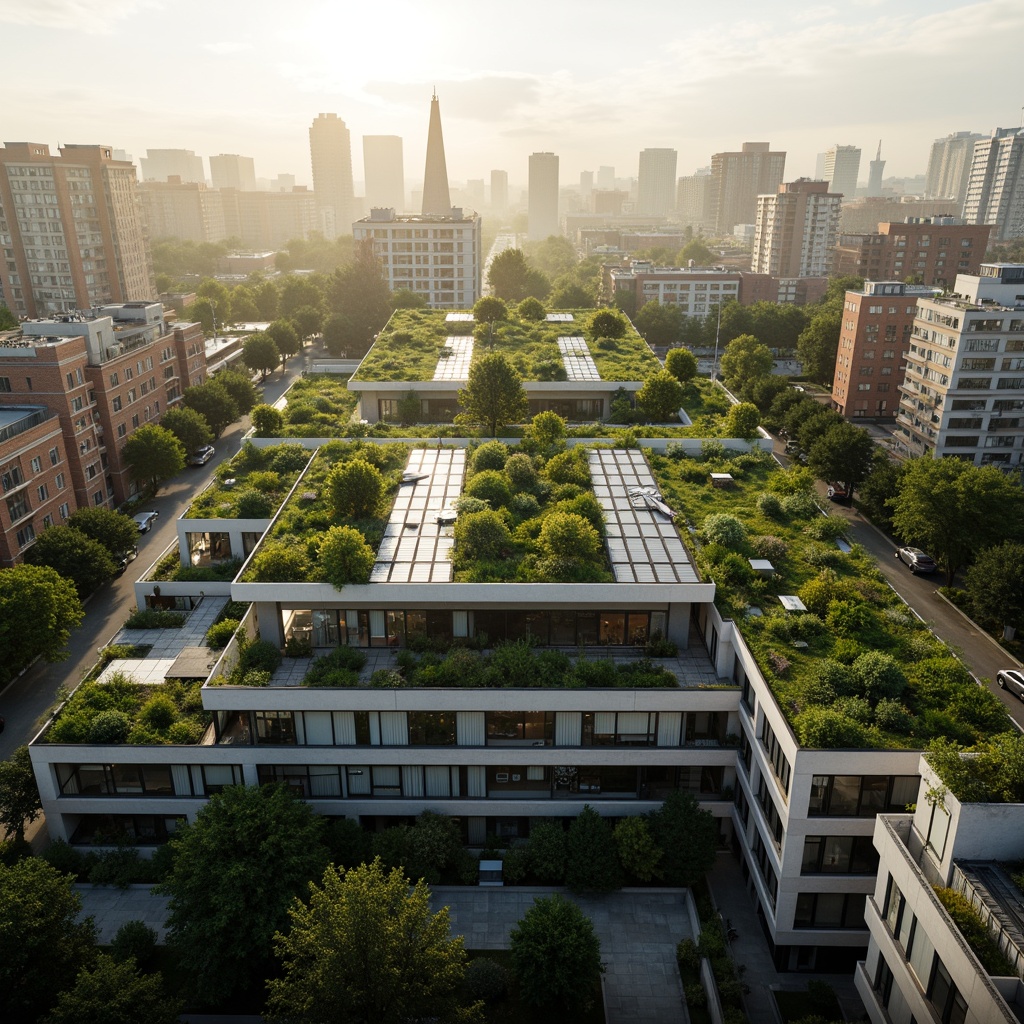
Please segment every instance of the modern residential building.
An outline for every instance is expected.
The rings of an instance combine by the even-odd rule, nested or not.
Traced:
[[[490,176],[490,208],[495,214],[502,215],[508,209],[508,172],[503,170],[492,170]]]
[[[860,147],[839,145],[838,144],[825,151],[824,178],[829,182],[829,191],[840,194],[846,199],[856,198],[861,154]]]
[[[559,187],[559,159],[556,154],[548,152],[532,153],[529,158],[528,215],[528,239],[533,240],[542,240],[559,233],[559,211],[558,207]]]
[[[830,276],[832,268],[833,251],[838,235],[842,196],[829,190],[828,183],[802,178],[794,182],[781,184],[776,194],[759,196],[751,268],[752,272],[789,278]]]
[[[196,155],[194,151],[181,149],[147,149],[147,156],[140,159],[142,181],[168,181],[175,177],[182,182],[206,183],[202,157]]]
[[[431,100],[423,187],[422,212],[425,216],[448,216],[452,210],[438,97],[435,92]]]
[[[876,197],[883,195],[883,188],[882,184],[884,173],[885,161],[881,156],[881,140],[880,140],[875,159],[869,162],[869,175],[867,189],[865,194],[869,197]]]
[[[335,113],[320,113],[311,125],[309,132],[313,185],[320,230],[328,240],[347,234],[354,219],[354,191],[352,171],[350,133],[344,121]]]
[[[879,862],[875,890],[865,907],[870,937],[866,959],[857,965],[855,982],[872,1024],[908,1024],[912,1021],[962,1022],[966,1024],[1017,1024],[1024,1016],[1024,932],[1021,927],[1021,890],[1009,867],[1019,862],[1024,826],[1024,805],[958,800],[923,757],[919,767],[921,782],[913,813],[880,814],[875,821],[873,843]],[[935,892],[936,888],[953,892],[969,905],[987,936],[1005,957],[1007,974],[990,974],[975,951],[972,938],[964,935]]]
[[[992,225],[992,242],[1004,242],[1024,237],[1024,128],[994,129],[991,137],[975,142],[963,204],[963,218],[967,223]]]
[[[234,154],[220,154],[209,157],[212,187],[216,189],[227,188],[232,188],[244,191],[256,191],[256,178],[253,158]]]
[[[713,215],[711,205],[711,182],[710,169],[700,170],[694,175],[679,177],[677,184],[676,207],[677,218],[682,225],[691,227],[696,233],[712,227]]]
[[[675,209],[677,152],[669,148],[648,148],[640,152],[639,163],[637,211],[640,215],[666,216]]]
[[[1024,264],[985,264],[978,275],[958,275],[953,295],[918,300],[897,419],[896,436],[911,454],[961,458],[982,466],[990,464],[1011,470],[1024,464]]]
[[[731,234],[737,224],[753,224],[755,220],[758,195],[776,193],[784,177],[786,153],[782,152],[771,152],[769,143],[745,142],[739,152],[726,152],[714,154],[712,158],[709,202],[713,219],[712,230],[717,237]]]
[[[114,159],[108,146],[68,145],[60,147],[60,156],[51,155],[47,145],[34,143],[8,143],[0,149],[0,233],[6,257],[0,264],[0,291],[15,315],[33,317],[111,303],[152,300],[157,291],[134,165]]]
[[[127,436],[144,423],[155,422],[180,399],[184,389],[207,379],[203,331],[200,324],[167,324],[160,302],[103,306],[93,312],[25,321],[19,330],[4,334],[0,351],[0,409],[41,404],[58,420],[65,444],[64,482],[55,488],[71,508],[93,506],[114,507],[138,492],[120,453]],[[42,529],[42,517],[30,494],[18,526]]]
[[[169,181],[146,181],[139,186],[139,193],[151,239],[173,238],[200,243],[219,242],[227,238],[223,197],[219,190],[208,188],[205,183],[180,181],[176,179]]]
[[[451,206],[447,215],[398,215],[392,209],[373,209],[368,217],[354,224],[352,230],[356,242],[371,241],[391,289],[408,289],[422,295],[431,308],[456,309],[471,307],[481,295],[481,272],[482,262],[481,219],[478,214]]]
[[[917,297],[934,297],[935,289],[886,280],[867,280],[862,290],[848,290],[845,296],[842,321],[832,385],[832,406],[848,419],[895,420],[900,400],[900,386],[904,378],[905,359],[917,310]]]
[[[232,238],[237,237],[247,246],[257,249],[279,249],[292,238],[308,238],[311,233],[319,230],[317,199],[305,186],[297,186],[288,192],[244,192],[231,189],[221,190],[226,236]]]
[[[900,223],[886,222],[879,224],[876,232],[841,234],[834,253],[833,273],[842,276],[859,276],[872,281],[914,280],[926,285],[944,288],[952,286],[958,274],[977,274],[986,251],[990,229],[987,225],[968,225],[954,217],[910,217]]]
[[[958,205],[958,214],[962,208],[973,159],[974,144],[984,139],[983,135],[966,131],[960,131],[936,140],[931,147],[925,181],[924,198],[954,198]]]
[[[369,208],[393,208],[400,213],[406,210],[403,147],[402,137],[391,135],[364,135],[362,139],[366,204]]]

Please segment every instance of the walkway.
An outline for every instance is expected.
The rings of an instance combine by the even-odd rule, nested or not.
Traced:
[[[687,1019],[675,957],[676,943],[692,936],[686,909],[687,891],[676,889],[637,889],[590,897],[565,896],[575,901],[591,919],[601,943],[606,998],[607,1024],[684,1024]],[[538,897],[563,890],[538,887],[481,888],[435,887],[432,892],[432,907],[449,906],[453,933],[464,935],[467,949],[507,949],[511,930]],[[127,890],[81,885],[75,887],[82,899],[84,915],[94,916],[100,943],[110,942],[124,921],[142,919],[164,940],[168,898],[153,895],[147,886],[131,886]]]

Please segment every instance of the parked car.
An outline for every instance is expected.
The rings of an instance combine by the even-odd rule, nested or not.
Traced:
[[[204,465],[212,459],[215,454],[214,446],[206,445],[198,449],[189,456],[188,461],[189,465],[196,466],[200,466]]]
[[[848,504],[850,496],[845,486],[838,482],[833,482],[829,484],[826,494],[829,500],[838,503]]]
[[[800,451],[800,445],[794,438],[786,441],[784,449],[785,454],[790,455],[797,455]]]
[[[996,679],[999,687],[1006,690],[1024,700],[1024,671],[1014,669],[998,671]]]
[[[933,559],[922,550],[915,547],[899,547],[896,552],[896,557],[910,568],[911,572],[915,574],[929,574],[935,572],[937,566]]]
[[[126,570],[129,563],[137,558],[138,550],[137,546],[133,546],[132,548],[121,553],[115,557],[114,561],[118,568],[118,574],[122,573]]]
[[[159,515],[159,511],[144,511],[134,515],[133,519],[137,526],[139,533],[146,533],[151,530],[155,520]]]

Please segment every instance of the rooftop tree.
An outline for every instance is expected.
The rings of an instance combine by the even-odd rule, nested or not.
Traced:
[[[523,420],[528,412],[528,401],[521,377],[504,355],[500,353],[490,353],[472,362],[466,388],[459,390],[459,401],[464,410],[464,414],[471,422],[485,423],[492,437],[496,436],[498,427]]]

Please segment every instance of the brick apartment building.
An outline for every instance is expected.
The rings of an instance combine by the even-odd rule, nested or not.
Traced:
[[[878,232],[842,234],[835,250],[834,271],[837,275],[859,276],[871,281],[896,281],[912,278],[925,285],[947,288],[952,286],[958,274],[976,275],[984,258],[991,228],[987,225],[963,224],[957,218],[936,217],[932,218],[908,218],[904,223],[886,222],[878,224]]]

